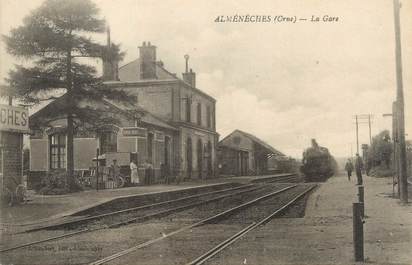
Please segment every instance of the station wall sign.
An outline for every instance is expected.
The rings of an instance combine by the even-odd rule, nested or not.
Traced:
[[[28,133],[30,132],[29,127],[29,116],[28,111],[26,108],[0,104],[0,131],[8,131],[13,132]]]
[[[161,132],[156,132],[155,137],[156,141],[158,141],[163,142],[165,138],[165,135]]]
[[[123,131],[122,129],[123,136],[131,136],[142,137],[146,138],[147,134],[147,129],[143,128],[135,127],[131,127],[127,128],[123,128]]]

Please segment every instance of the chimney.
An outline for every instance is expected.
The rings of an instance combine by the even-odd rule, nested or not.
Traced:
[[[142,46],[138,47],[139,48],[140,62],[140,79],[157,79],[156,70],[156,46],[152,45],[149,41],[146,45],[146,42],[143,42]]]
[[[182,73],[183,79],[183,81],[187,83],[193,87],[195,88],[196,86],[196,73],[192,71],[192,69],[191,68],[189,72],[188,70],[189,66],[188,62],[189,58],[189,55],[185,55],[184,57],[186,62],[185,62],[186,64],[185,69],[185,73]]]
[[[107,31],[107,39],[106,48],[102,57],[103,63],[103,75],[102,77],[103,81],[111,81],[115,80],[117,81],[119,80],[118,73],[118,61],[111,58],[111,49],[112,45],[110,37],[110,29],[108,26]]]

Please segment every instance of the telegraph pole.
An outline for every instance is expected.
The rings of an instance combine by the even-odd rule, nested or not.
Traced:
[[[393,128],[393,132],[394,152],[394,165],[396,172],[396,173],[397,193],[400,199],[400,175],[399,170],[400,166],[399,157],[399,142],[398,135],[399,137],[398,128],[398,121],[397,123],[398,118],[397,103],[395,100],[393,103],[393,115],[392,120],[393,118],[393,125],[392,123]]]
[[[397,92],[397,117],[398,139],[399,144],[398,145],[399,172],[400,198],[402,203],[407,204],[408,202],[408,192],[406,156],[405,133],[404,106],[404,100],[402,74],[401,42],[400,21],[400,5],[399,0],[393,0],[394,10],[394,15],[395,37],[396,68]]]
[[[356,137],[357,153],[359,153],[359,124],[364,124],[368,123],[369,127],[369,135],[370,145],[368,146],[371,146],[372,142],[371,130],[371,126],[372,122],[373,114],[358,114],[353,117],[355,117],[356,125]],[[368,121],[365,120],[367,119]]]
[[[387,113],[383,114],[383,117],[392,117],[392,131],[393,151],[393,167],[395,171],[395,175],[393,177],[393,195],[395,198],[395,184],[397,187],[397,192],[398,196],[400,194],[399,181],[399,164],[397,152],[398,146],[397,119],[397,112],[396,107],[397,109],[396,101],[394,101],[392,105],[392,113]]]
[[[372,143],[371,136],[371,114],[369,114],[368,117],[369,132],[369,134],[370,146],[369,144],[370,148]]]
[[[356,122],[356,146],[357,152],[359,155],[359,146],[358,131],[358,115],[355,116]]]
[[[350,147],[351,159],[353,159],[353,152],[352,147],[352,143],[350,143]]]

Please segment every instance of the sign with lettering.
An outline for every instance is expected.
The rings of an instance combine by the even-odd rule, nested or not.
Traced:
[[[0,105],[0,131],[11,131],[25,133],[29,133],[29,124],[28,119],[29,117],[27,109],[20,107],[13,106],[7,105]]]
[[[128,128],[123,128],[123,131],[122,129],[123,136],[133,136],[142,137],[146,138],[147,134],[147,129],[143,128],[135,127],[132,127]]]
[[[160,142],[164,141],[164,139],[165,135],[161,132],[156,132],[155,137],[157,138],[154,138],[158,141],[162,141]]]

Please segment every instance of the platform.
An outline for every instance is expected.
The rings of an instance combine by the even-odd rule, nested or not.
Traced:
[[[32,193],[30,202],[26,204],[18,205],[11,207],[3,207],[1,210],[0,223],[3,228],[12,226],[19,227],[31,226],[44,223],[78,213],[87,209],[119,199],[138,196],[151,196],[168,192],[184,191],[188,189],[201,189],[208,186],[219,185],[223,185],[229,183],[236,183],[245,184],[257,181],[262,178],[266,180],[280,178],[292,175],[290,174],[275,174],[277,175],[259,176],[246,176],[232,177],[216,178],[204,180],[195,180],[183,182],[178,185],[174,184],[167,185],[163,184],[156,185],[122,188],[118,189],[90,190],[63,195],[36,195]]]
[[[337,177],[333,177],[321,185],[311,196],[308,201],[305,218],[276,218],[260,228],[250,233],[233,245],[219,257],[214,260],[215,264],[329,264],[365,264],[361,262],[354,262],[352,235],[352,203],[357,201],[357,188],[353,179],[350,183],[343,174]],[[364,177],[366,223],[364,225],[364,235],[365,245],[364,255],[366,264],[412,264],[412,205],[404,206],[400,205],[399,200],[392,197],[392,179]]]

